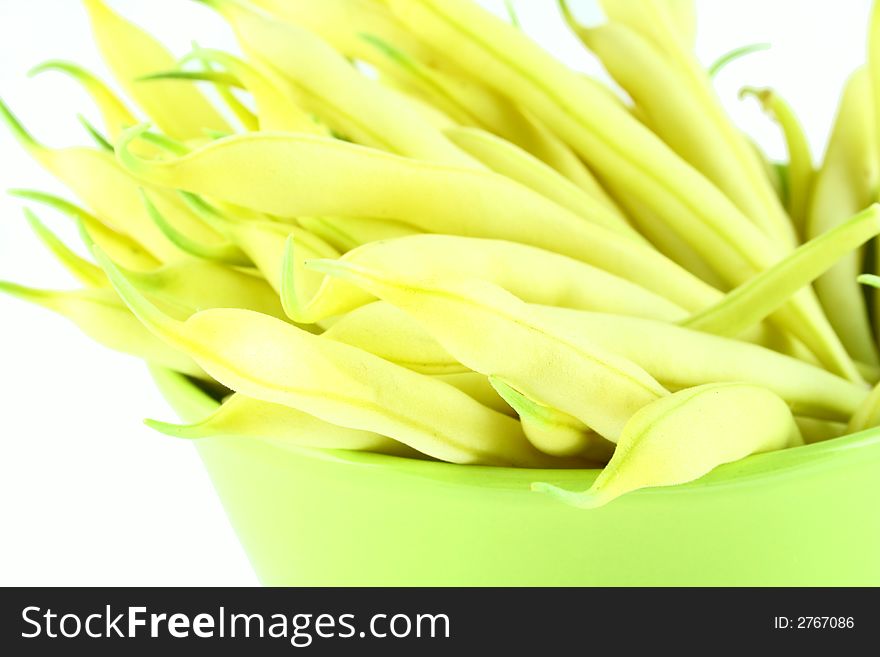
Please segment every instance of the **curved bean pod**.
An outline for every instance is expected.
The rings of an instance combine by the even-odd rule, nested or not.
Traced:
[[[644,114],[647,125],[677,153],[716,185],[766,234],[792,241],[792,232],[786,217],[778,217],[773,221],[756,189],[755,175],[759,173],[760,187],[770,189],[766,179],[746,144],[736,148],[731,146],[729,131],[719,130],[719,114],[706,111],[705,99],[688,91],[688,79],[649,41],[623,24],[613,22],[598,27],[580,30],[579,35],[590,50],[595,53],[612,76],[630,95]],[[778,202],[772,208],[776,215],[783,214]],[[746,165],[737,154],[742,151],[750,161]],[[788,229],[783,236],[779,224]]]
[[[408,457],[418,457],[419,453],[396,441],[374,433],[337,426],[287,406],[261,401],[235,392],[216,411],[199,422],[187,425],[170,424],[153,420],[145,421],[148,426],[167,435],[179,438],[194,439],[209,437],[230,437],[262,440],[282,448],[299,447],[369,451]]]
[[[721,383],[690,388],[659,399],[634,414],[624,429],[612,458],[589,490],[580,493],[567,491],[545,483],[532,484],[533,490],[549,493],[570,504],[584,508],[599,507],[628,492],[646,487],[675,485],[695,480],[722,464],[739,460],[749,455],[802,444],[800,433],[789,409],[778,396],[764,388],[738,383]]]
[[[735,186],[721,176],[709,176],[721,189],[725,189],[747,216],[767,234],[789,247],[795,245],[795,231],[764,171],[762,159],[741,131],[728,117],[712,84],[710,75],[695,56],[693,38],[682,38],[681,25],[676,23],[681,14],[673,8],[678,0],[647,0],[641,3],[628,0],[603,0],[602,5],[612,23],[629,29],[655,46],[661,59],[665,60],[672,74],[684,86],[683,95],[694,99],[696,105],[700,107],[705,118],[690,117],[702,124],[711,123],[720,140],[707,132],[704,137],[711,139],[726,156],[721,156],[736,168],[727,173],[740,179],[740,186]],[[634,49],[632,57],[639,59],[641,65],[653,72],[645,75],[645,80],[661,74],[651,67],[652,61],[638,56],[639,49]],[[691,17],[685,21],[693,25],[693,9],[684,12]],[[684,132],[689,132],[689,124],[681,123]],[[629,81],[638,85],[639,80],[630,76]],[[662,107],[662,98],[654,107]]]

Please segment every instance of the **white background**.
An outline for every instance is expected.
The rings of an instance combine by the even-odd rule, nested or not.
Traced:
[[[142,425],[142,418],[174,419],[170,410],[151,384],[142,364],[93,344],[66,321],[39,308],[0,295],[0,585],[251,585],[257,583],[192,445],[156,434]],[[698,55],[707,63],[728,50],[748,43],[771,42],[774,48],[735,63],[720,76],[717,87],[738,122],[776,158],[785,154],[778,132],[751,101],[737,102],[736,91],[743,85],[774,86],[796,107],[817,153],[821,153],[844,79],[863,62],[869,0],[700,0]],[[84,11],[77,0],[0,0],[0,94],[42,142],[55,146],[89,143],[75,117],[78,112],[101,124],[84,93],[71,81],[51,72],[29,80],[26,71],[44,59],[71,59],[103,75],[105,71],[91,41]],[[227,27],[205,7],[185,0],[111,0],[110,4],[158,36],[182,56],[195,38],[201,45],[235,49]],[[43,287],[72,287],[71,280],[30,234],[17,201],[0,195],[0,278]],[[598,65],[562,27],[554,0],[517,0],[522,27],[572,65],[596,73]],[[0,127],[0,188],[34,187],[63,193],[63,189],[21,151],[6,130]],[[63,235],[74,237],[64,219],[37,207],[41,218]],[[591,0],[571,0],[584,17],[596,16]],[[495,9],[502,3],[486,0]]]

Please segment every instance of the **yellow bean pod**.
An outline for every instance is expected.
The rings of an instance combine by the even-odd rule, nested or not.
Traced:
[[[870,384],[873,385],[880,382],[880,367],[863,363],[856,361],[857,366],[864,379]]]
[[[0,291],[48,309],[70,320],[87,336],[109,349],[134,356],[154,364],[196,377],[208,378],[204,371],[188,356],[157,338],[145,328],[120,300],[111,288],[88,289],[72,291],[56,291],[31,288],[0,280]]]
[[[200,421],[189,425],[179,425],[150,420],[145,421],[148,426],[169,436],[187,439],[195,439],[211,437],[227,437],[262,440],[270,444],[284,448],[309,448],[359,450],[411,457],[418,457],[419,453],[396,441],[374,433],[341,427],[317,418],[288,406],[265,402],[235,392],[216,411]]]
[[[325,260],[309,263],[312,268],[350,281],[414,316],[433,337],[457,360],[476,372],[501,378],[529,397],[574,416],[614,443],[627,419],[641,406],[667,393],[663,387],[634,363],[602,349],[578,334],[550,325],[525,303],[496,285],[484,281],[459,279],[444,282],[359,265],[350,262]]]
[[[100,251],[95,254],[122,298],[150,331],[192,356],[214,378],[235,391],[266,402],[286,405],[340,426],[377,433],[402,442],[423,453],[450,462],[532,467],[553,464],[554,460],[542,455],[527,442],[516,420],[486,408],[452,386],[400,367],[359,349],[309,333],[275,318],[242,309],[215,309],[196,313],[183,322],[176,321],[151,304]]]
[[[625,27],[655,45],[657,54],[663,59],[682,86],[681,96],[692,99],[696,105],[702,107],[704,118],[691,117],[703,124],[711,123],[715,129],[702,135],[715,141],[715,146],[725,152],[717,156],[732,165],[716,176],[709,175],[710,179],[727,192],[745,214],[767,234],[789,247],[795,245],[795,231],[764,171],[763,162],[747,139],[728,117],[712,84],[710,76],[695,56],[693,50],[693,39],[683,39],[681,27],[677,23],[678,14],[669,0],[649,0],[634,3],[630,0],[603,0],[602,5],[614,25]],[[632,59],[638,58],[644,66],[651,68],[652,61],[639,57],[639,48],[633,48]],[[681,123],[681,132],[688,133],[688,123]],[[654,106],[662,108],[662,95]],[[701,159],[712,158],[712,154],[706,152]],[[732,184],[731,175],[739,180],[739,184]],[[638,85],[638,80],[630,77],[630,81]],[[686,142],[682,142],[683,148],[688,149]],[[692,9],[685,14],[694,15]],[[667,98],[665,102],[676,102]]]
[[[645,123],[677,153],[714,183],[751,219],[767,234],[774,235],[774,228],[755,191],[754,179],[750,175],[757,167],[742,167],[735,150],[729,147],[726,132],[718,129],[717,117],[705,110],[705,104],[699,96],[689,93],[687,80],[663,54],[646,39],[619,22],[578,31],[584,42],[599,58],[617,83],[627,91],[643,114]],[[762,187],[769,187],[761,175]]]
[[[202,137],[204,129],[229,131],[229,127],[220,114],[197,89],[185,82],[169,80],[142,82],[138,78],[157,72],[175,68],[175,58],[150,35],[112,11],[100,0],[83,0],[91,21],[94,38],[105,61],[124,90],[164,132],[175,138],[188,139]]]
[[[767,154],[761,146],[753,139],[748,139],[750,145],[760,161],[764,170],[766,176],[770,182],[780,202],[785,202],[787,193],[786,183],[783,179],[784,173],[776,163],[772,162]]]
[[[604,204],[613,212],[621,213],[594,174],[567,143],[560,138],[541,120],[522,108],[518,108],[512,120],[513,125],[509,139],[562,175],[596,200]],[[499,132],[499,136],[504,137],[504,134]]]
[[[358,266],[377,267],[419,277],[462,277],[490,281],[529,302],[676,321],[684,319],[684,310],[664,298],[633,283],[576,260],[530,246],[504,241],[441,235],[415,235],[366,245],[347,253],[342,260]],[[348,281],[331,277],[325,280],[312,297],[292,295],[284,300],[292,318],[296,321],[312,322],[353,309],[372,299],[370,295]],[[290,272],[295,283],[296,271]],[[450,252],[455,254],[454,260],[449,258]],[[304,259],[298,254],[295,261]]]
[[[745,88],[782,129],[789,161],[777,163],[727,116],[712,82],[719,68],[762,45],[737,48],[705,68],[695,56],[694,0],[598,0],[608,22],[598,27],[579,26],[565,0],[558,0],[565,21],[613,78],[615,88],[572,69],[530,38],[511,0],[505,17],[472,0],[199,0],[227,23],[243,55],[194,46],[182,60],[100,0],[84,0],[98,46],[127,97],[75,63],[51,59],[30,73],[61,72],[76,81],[95,103],[103,124],[78,117],[94,147],[53,148],[38,142],[0,99],[0,118],[27,152],[77,196],[83,208],[47,193],[16,190],[13,195],[47,204],[74,218],[87,255],[25,207],[24,214],[36,237],[84,290],[43,290],[0,280],[0,290],[66,317],[97,342],[150,363],[163,389],[194,376],[201,391],[183,405],[203,420],[185,425],[148,421],[157,430],[186,440],[214,436],[273,445],[331,460],[355,458],[347,449],[478,466],[603,469],[589,491],[575,492],[536,482],[532,488],[583,508],[599,507],[633,490],[686,483],[748,455],[880,429],[880,198],[880,7],[871,14],[867,64],[847,81],[821,168],[815,168],[807,138],[792,108],[770,89]]]
[[[867,70],[861,68],[850,79],[845,87],[824,160],[816,176],[807,218],[806,233],[808,238],[813,238],[829,230],[875,201],[880,180],[880,161],[873,145],[874,126],[870,81]],[[880,361],[863,293],[856,282],[856,277],[862,270],[864,255],[860,250],[843,257],[839,263],[815,282],[816,291],[833,327],[852,356],[863,362],[876,365]]]
[[[182,157],[164,160],[145,160],[128,151],[127,144],[144,130],[130,130],[117,146],[117,158],[135,176],[152,184],[182,189],[270,214],[282,216],[362,216],[403,221],[426,231],[510,240],[561,252],[637,283],[691,310],[701,309],[719,298],[719,293],[649,247],[584,220],[538,194],[497,174],[412,160],[360,146],[314,136],[271,133],[252,133],[215,141]],[[252,163],[260,162],[262,166],[256,171]]]
[[[795,446],[803,442],[791,412],[783,401],[769,390],[751,385],[736,383],[720,383],[690,388],[659,399],[634,414],[625,427],[611,460],[589,490],[580,493],[563,490],[545,483],[532,484],[533,490],[549,493],[570,504],[584,508],[599,507],[624,494],[641,488],[681,484],[697,479],[722,464],[739,460],[752,454]]]

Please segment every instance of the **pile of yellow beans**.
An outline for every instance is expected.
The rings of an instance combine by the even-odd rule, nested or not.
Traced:
[[[101,112],[102,127],[84,123],[95,145],[60,149],[42,145],[2,101],[0,113],[27,152],[69,188],[76,202],[33,189],[11,193],[75,220],[91,258],[79,256],[26,207],[26,217],[37,236],[83,286],[76,290],[42,290],[2,281],[0,290],[56,311],[103,345],[200,380],[224,400],[218,411],[194,425],[148,424],[181,439],[232,436],[295,448],[365,450],[402,457],[523,468],[604,468],[589,491],[571,492],[536,482],[534,488],[581,507],[596,507],[637,488],[683,483],[750,454],[826,440],[880,425],[880,371],[874,244],[880,232],[880,129],[880,8],[871,20],[867,63],[846,84],[826,154],[817,167],[794,109],[771,89],[746,89],[778,124],[787,145],[788,162],[774,163],[726,116],[711,78],[733,55],[706,69],[693,54],[695,17],[692,0],[600,0],[607,21],[588,28],[560,1],[566,24],[599,59],[621,90],[576,72],[544,51],[512,21],[497,17],[470,0],[200,0],[230,23],[241,53],[198,47],[181,59],[99,0],[84,0],[96,42],[115,80],[114,87],[70,61],[49,61],[34,70],[65,73],[81,84]]]

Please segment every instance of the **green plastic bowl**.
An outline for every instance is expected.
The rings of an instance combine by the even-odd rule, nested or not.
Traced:
[[[587,470],[535,470],[457,465],[362,453],[286,449],[256,440],[213,438],[197,440],[197,447],[232,523],[262,583],[275,586],[352,585],[447,586],[764,585],[880,585],[880,431],[874,430],[821,443],[755,456],[723,466],[689,485],[636,491],[596,510],[580,510],[528,489],[532,481],[546,481],[572,489],[587,488],[598,472]],[[153,377],[183,420],[196,421],[216,407],[217,402],[179,375],[156,370]]]

